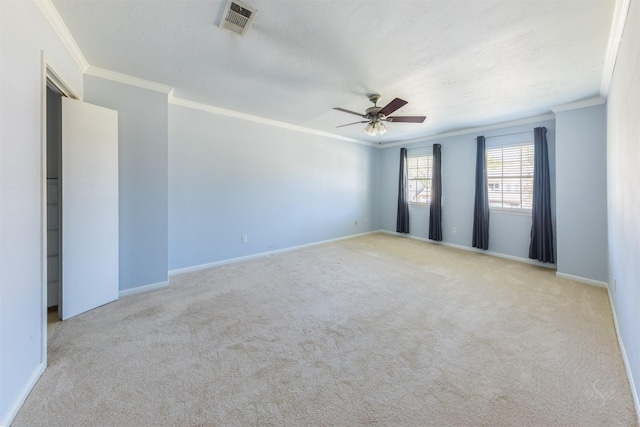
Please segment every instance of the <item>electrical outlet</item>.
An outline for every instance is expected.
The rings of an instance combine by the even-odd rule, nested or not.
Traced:
[[[453,232],[454,234],[457,233],[457,227],[453,227]]]
[[[243,243],[247,243],[248,241],[248,236],[246,235],[242,235],[241,242]]]

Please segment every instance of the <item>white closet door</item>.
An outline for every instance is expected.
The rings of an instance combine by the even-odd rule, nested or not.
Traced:
[[[116,111],[62,97],[62,104],[62,266],[62,316],[63,320],[116,300],[119,293],[118,228],[118,116]]]

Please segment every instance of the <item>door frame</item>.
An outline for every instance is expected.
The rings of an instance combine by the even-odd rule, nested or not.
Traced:
[[[41,94],[40,98],[41,114],[41,140],[40,191],[40,260],[41,297],[40,301],[41,323],[41,352],[40,359],[43,369],[46,369],[47,363],[47,334],[48,306],[47,296],[48,290],[47,277],[48,273],[47,268],[47,255],[48,251],[47,232],[47,81],[51,82],[62,95],[73,99],[80,100],[80,97],[76,94],[55,69],[48,59],[44,51],[41,51]]]

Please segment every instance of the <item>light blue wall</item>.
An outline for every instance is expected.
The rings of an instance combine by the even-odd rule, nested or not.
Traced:
[[[167,281],[168,263],[168,103],[167,94],[128,85],[92,76],[85,76],[84,83],[85,101],[94,104],[117,110],[119,117],[119,239],[120,291]]]
[[[439,138],[405,145],[408,150],[408,155],[430,152],[433,144],[438,143],[442,144],[442,212],[443,242],[472,248],[473,209],[475,181],[476,133]],[[530,239],[531,217],[527,215],[518,215],[501,213],[494,210],[490,216],[490,228],[489,251],[509,256],[528,259],[528,251]],[[555,124],[553,119],[529,124],[506,127],[481,132],[486,138],[487,147],[533,141],[533,128],[543,126],[547,128],[547,136],[550,155],[549,161],[551,172],[552,194],[552,215],[555,215]],[[397,209],[399,154],[400,146],[383,149],[381,156],[381,228],[395,232]],[[410,235],[423,238],[428,238],[429,208],[410,205]],[[455,226],[457,233],[452,233]]]
[[[557,112],[556,117],[556,156],[559,167],[557,173],[557,272],[606,283],[608,270],[607,253],[607,207],[605,202],[607,198],[606,185],[606,109],[603,104],[589,107]]]
[[[376,148],[344,142],[170,104],[169,111],[169,269],[173,270],[365,232],[378,229],[375,200],[371,192],[375,181]],[[242,234],[248,236],[247,244],[241,242]]]
[[[607,170],[608,192],[609,289],[617,320],[621,349],[626,356],[632,376],[632,386],[635,386],[636,409],[640,411],[640,403],[637,399],[640,395],[640,78],[640,1],[632,0],[614,71],[607,104],[607,147],[608,165]]]
[[[35,2],[27,1],[0,1],[0,237],[0,425],[8,425],[46,366],[46,353],[42,352],[43,337],[46,332],[45,317],[46,305],[42,278],[43,266],[41,238],[41,223],[43,210],[42,139],[42,67],[41,52],[45,54],[48,63],[78,95],[82,97],[82,73],[48,23]]]

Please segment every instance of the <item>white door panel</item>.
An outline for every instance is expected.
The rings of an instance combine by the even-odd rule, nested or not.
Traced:
[[[62,97],[62,104],[62,281],[62,316],[63,320],[118,299],[119,286],[118,255],[118,119],[116,111]]]

